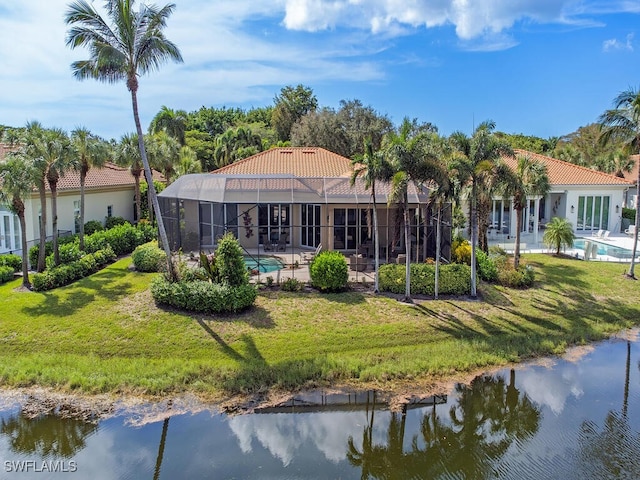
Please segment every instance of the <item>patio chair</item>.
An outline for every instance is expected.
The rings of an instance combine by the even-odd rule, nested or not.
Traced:
[[[635,235],[636,225],[628,225],[630,226],[626,229],[625,229],[624,233],[630,236],[634,236]]]
[[[604,231],[604,232],[601,237],[601,238],[605,239],[609,238],[610,232],[610,231],[606,230],[608,231]]]
[[[594,233],[593,236],[599,238],[601,238],[603,236],[604,232],[605,231],[601,229],[596,232],[598,233]]]
[[[315,248],[317,249],[313,252],[301,252],[300,254],[301,260],[307,263],[309,263],[314,259],[316,255],[318,255],[322,249],[322,245],[321,243]]]
[[[268,238],[266,236],[262,236],[261,238],[261,242],[263,245],[264,251],[271,251],[273,250],[272,245]]]
[[[285,235],[280,235],[278,241],[276,248],[277,251],[286,251],[287,244],[288,240],[288,235],[284,234]]]

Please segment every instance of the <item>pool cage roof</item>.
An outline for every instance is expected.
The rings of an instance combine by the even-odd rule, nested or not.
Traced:
[[[159,197],[215,203],[250,203],[333,204],[366,204],[371,202],[371,189],[366,189],[363,179],[358,178],[352,187],[350,177],[298,177],[291,175],[257,175],[241,174],[227,175],[206,173],[183,175],[159,194]],[[408,201],[410,205],[427,202],[429,188],[408,184]],[[376,203],[387,204],[392,186],[386,182],[376,182]]]

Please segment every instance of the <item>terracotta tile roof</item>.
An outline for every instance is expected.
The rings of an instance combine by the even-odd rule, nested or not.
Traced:
[[[519,155],[527,155],[543,163],[547,166],[548,175],[552,186],[561,185],[630,185],[630,182],[613,175],[584,167],[543,155],[518,149],[515,150],[516,157]],[[515,168],[517,162],[516,158],[510,158],[506,157],[502,159],[512,168]]]
[[[92,167],[88,172],[85,182],[85,190],[95,189],[122,186],[134,186],[134,178],[127,167],[122,167],[108,162],[101,168]],[[58,185],[58,191],[66,191],[79,190],[80,186],[80,173],[72,170],[65,173],[60,179]],[[154,179],[160,181],[164,181],[164,177],[158,172],[154,171]],[[141,182],[144,182],[144,172],[141,177]]]
[[[352,165],[350,159],[318,147],[282,147],[270,149],[211,172],[215,174],[260,174],[264,175],[277,174],[288,174],[298,177],[350,177],[352,170]]]

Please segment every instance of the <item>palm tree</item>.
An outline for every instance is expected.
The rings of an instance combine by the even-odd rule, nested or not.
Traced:
[[[476,249],[478,245],[478,226],[479,222],[478,207],[478,200],[486,189],[481,188],[489,184],[488,179],[494,177],[496,161],[502,156],[513,156],[513,151],[510,146],[497,140],[493,134],[495,123],[491,121],[485,121],[478,126],[470,138],[461,132],[454,132],[449,139],[459,154],[453,160],[451,165],[459,185],[469,184],[471,190],[469,198],[470,206],[470,212],[469,216],[471,236],[471,297],[477,297],[476,274]]]
[[[513,197],[513,206],[516,213],[516,227],[514,257],[514,267],[518,269],[520,258],[520,246],[522,226],[522,214],[528,203],[528,198],[532,196],[544,196],[550,191],[550,182],[547,171],[546,165],[534,159],[528,155],[518,155],[515,170],[510,170],[501,177],[506,180],[503,191],[504,195]]]
[[[23,140],[25,147],[25,153],[32,162],[34,167],[32,170],[33,176],[32,180],[38,191],[40,203],[39,242],[38,258],[36,268],[37,272],[41,272],[45,269],[47,226],[46,189],[46,176],[47,166],[42,153],[45,131],[44,127],[37,121],[27,122],[23,136]]]
[[[30,196],[33,186],[33,162],[23,153],[16,153],[8,154],[5,162],[0,164],[0,203],[7,204],[11,212],[18,216],[21,233],[22,273],[22,286],[27,289],[31,288],[28,273],[28,251],[26,235],[25,205],[24,200]]]
[[[551,248],[556,248],[556,255],[560,255],[560,248],[565,247],[572,248],[575,237],[572,224],[566,218],[553,217],[549,223],[547,224],[543,238],[543,242]]]
[[[109,153],[108,144],[92,134],[87,128],[79,127],[71,132],[71,142],[77,161],[80,177],[80,208],[79,231],[79,244],[80,250],[84,250],[85,189],[86,177],[91,167],[102,167],[108,159]]]
[[[188,174],[195,173],[202,173],[202,167],[200,163],[194,150],[187,146],[182,146],[179,152],[179,158],[178,163],[175,168],[175,173],[177,177]]]
[[[129,168],[131,173],[134,178],[134,194],[136,213],[135,218],[139,221],[141,218],[141,205],[140,180],[143,170],[137,134],[124,134],[115,149],[114,154],[115,163],[121,166],[125,166]]]
[[[619,148],[609,152],[599,159],[599,169],[607,173],[609,173],[621,178],[625,178],[625,172],[632,172],[635,162],[628,153],[624,151],[624,149]]]
[[[162,130],[150,136],[149,141],[149,160],[152,167],[164,174],[166,186],[170,184],[175,171],[175,167],[178,162],[181,148],[179,142],[165,131]]]
[[[397,133],[393,132],[386,137],[384,149],[394,171],[391,181],[392,187],[389,202],[399,202],[404,218],[405,256],[405,295],[402,300],[406,302],[412,302],[410,294],[410,245],[410,224],[408,202],[408,187],[411,182],[416,186],[433,181],[437,184],[442,184],[448,176],[439,159],[438,138],[437,133],[422,131],[417,133],[412,122],[405,118],[399,128]]]
[[[379,234],[377,210],[376,195],[376,180],[388,180],[391,175],[391,166],[385,161],[384,157],[380,151],[374,151],[372,141],[368,138],[364,143],[364,155],[358,156],[352,161],[354,168],[350,182],[352,187],[355,183],[357,178],[361,177],[364,182],[365,189],[371,189],[371,196],[373,208],[374,248],[375,277],[374,282],[374,292],[379,293],[379,278],[378,274],[379,264]]]
[[[136,0],[106,0],[105,4],[108,18],[111,25],[86,0],[78,0],[70,5],[65,17],[66,24],[71,25],[66,42],[70,48],[85,46],[90,48],[90,60],[75,61],[72,66],[74,76],[80,80],[91,78],[110,83],[125,80],[127,87],[130,92],[140,154],[158,223],[158,229],[163,247],[167,256],[168,272],[171,279],[176,279],[170,248],[153,182],[152,172],[147,157],[138,110],[137,94],[139,85],[138,75],[147,73],[156,69],[167,60],[182,62],[182,56],[177,46],[166,38],[163,32],[167,19],[175,8],[175,4],[168,4],[161,8],[142,4],[137,12],[133,9]]]
[[[598,118],[601,126],[601,141],[606,144],[613,141],[620,141],[629,152],[640,153],[640,92],[632,88],[620,93],[614,100],[614,108],[606,111]],[[626,276],[635,279],[635,262],[638,239],[638,230],[637,226],[635,230],[630,266]],[[635,226],[640,225],[640,169],[639,167],[636,185],[636,209]],[[640,156],[638,162],[640,163]]]
[[[61,176],[69,169],[74,167],[76,159],[73,157],[69,138],[65,132],[59,128],[56,128],[45,131],[45,139],[42,151],[44,161],[46,165],[46,179],[51,192],[52,235],[54,259],[56,267],[60,264],[59,248],[58,247],[57,185]]]
[[[185,145],[185,134],[187,118],[188,114],[182,110],[175,111],[163,105],[160,111],[152,120],[149,127],[149,133],[154,134],[163,131],[178,141],[181,146]]]

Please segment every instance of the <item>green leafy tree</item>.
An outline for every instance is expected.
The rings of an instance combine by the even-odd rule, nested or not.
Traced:
[[[598,159],[597,168],[604,172],[612,174],[620,178],[625,178],[625,173],[628,173],[632,171],[636,161],[622,148],[617,149],[609,152]]]
[[[215,138],[208,133],[195,130],[188,130],[185,134],[185,141],[187,146],[194,151],[201,165],[201,169],[204,171],[210,171],[215,169],[214,153],[215,151]]]
[[[139,116],[137,95],[139,86],[138,76],[154,70],[167,60],[182,61],[182,57],[177,46],[167,39],[163,31],[167,20],[175,8],[173,3],[160,8],[143,4],[138,11],[134,10],[135,0],[106,0],[105,4],[107,19],[103,18],[92,5],[83,0],[78,0],[70,5],[65,17],[65,22],[71,26],[67,38],[67,45],[72,48],[89,46],[90,56],[89,60],[76,61],[72,65],[74,76],[80,80],[91,78],[110,83],[124,80],[130,92],[140,154],[158,223],[158,229],[163,247],[167,256],[169,277],[173,280],[177,278],[171,257],[171,252],[156,193],[153,184],[153,178],[146,152],[143,133]]]
[[[601,143],[606,144],[620,142],[629,152],[640,153],[640,92],[635,89],[629,89],[619,94],[614,101],[614,108],[606,111],[599,117],[602,133]],[[635,223],[636,227],[635,231],[630,266],[626,276],[635,279],[635,260],[636,256],[640,221],[640,167],[636,184],[636,195],[637,201]],[[640,156],[638,162],[640,163]]]
[[[493,131],[495,127],[495,123],[491,121],[485,121],[478,126],[470,138],[461,132],[455,132],[450,136],[450,140],[458,154],[453,158],[451,163],[452,171],[459,186],[470,185],[469,202],[470,206],[471,256],[471,297],[477,297],[476,272],[476,249],[478,245],[478,228],[479,220],[478,207],[479,199],[488,197],[485,187],[491,184],[490,179],[495,173],[496,161],[502,156],[513,156],[513,151],[511,147],[493,136]]]
[[[311,146],[324,148],[339,155],[349,158],[351,155],[351,151],[349,147],[349,141],[343,125],[342,126],[337,114],[333,109],[326,107],[319,110],[313,110],[302,117],[292,126],[291,133],[291,146]]]
[[[572,224],[566,219],[557,217],[553,217],[546,227],[543,237],[543,242],[551,248],[555,248],[556,252],[556,256],[560,254],[560,249],[564,247],[572,248],[575,238]]]
[[[534,196],[539,196],[544,197],[550,191],[550,182],[547,171],[546,165],[534,159],[528,155],[518,155],[517,162],[515,170],[504,173],[505,180],[503,193],[507,196],[512,197],[514,210],[516,211],[516,228],[514,258],[514,266],[516,270],[519,267],[520,257],[520,248],[523,211],[527,208],[529,197]]]
[[[178,162],[175,168],[175,174],[178,178],[183,175],[194,173],[202,173],[202,168],[200,163],[195,152],[191,148],[187,146],[182,146],[179,152]]]
[[[10,211],[18,216],[20,226],[21,236],[22,278],[22,286],[27,289],[31,288],[28,272],[28,251],[26,235],[25,204],[25,200],[30,196],[33,186],[33,180],[34,176],[32,160],[26,156],[23,152],[12,152],[7,155],[6,161],[0,164],[0,203],[8,205]]]
[[[80,174],[80,199],[79,240],[80,250],[84,250],[85,198],[85,187],[87,175],[91,167],[101,167],[109,159],[110,153],[109,144],[103,141],[98,137],[94,135],[86,128],[79,127],[72,131],[70,139],[73,152],[77,159],[76,164]]]
[[[318,102],[311,88],[299,84],[295,87],[291,86],[282,87],[280,94],[274,98],[274,107],[271,119],[271,125],[276,131],[278,139],[282,141],[289,141],[291,136],[291,131],[294,124],[306,114],[318,108]]]

